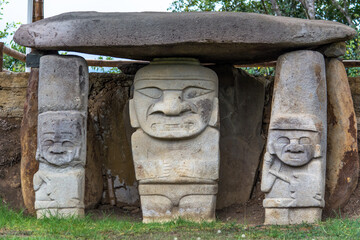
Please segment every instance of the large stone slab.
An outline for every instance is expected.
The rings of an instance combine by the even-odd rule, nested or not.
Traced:
[[[342,62],[337,59],[328,59],[326,62],[326,69],[328,92],[328,135],[327,142],[328,146],[327,153],[327,168],[326,191],[326,209],[331,210],[337,210],[346,204],[357,185],[359,172],[359,161],[357,141],[357,123],[349,84],[345,68]]]
[[[315,48],[321,45],[347,40],[355,36],[356,31],[342,24],[329,21],[317,20],[308,20],[284,17],[277,17],[252,13],[218,12],[204,12],[170,13],[160,12],[124,13],[72,12],[45,19],[31,24],[21,26],[14,36],[14,40],[21,45],[44,50],[67,50],[118,57],[149,60],[155,57],[195,57],[204,62],[221,62],[244,63],[275,60],[280,55],[291,50]]]
[[[220,209],[235,204],[244,203],[249,200],[253,187],[265,141],[261,133],[262,119],[264,106],[265,92],[265,88],[264,84],[260,79],[249,75],[243,70],[234,68],[230,65],[212,67],[219,77],[219,98],[220,120],[220,167],[219,190],[217,198],[217,208]]]

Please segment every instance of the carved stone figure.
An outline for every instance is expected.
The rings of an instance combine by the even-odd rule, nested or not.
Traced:
[[[63,167],[68,166],[85,165],[86,154],[86,150],[83,145],[85,142],[85,116],[76,111],[59,111],[55,112],[47,112],[39,115],[38,122],[38,143],[37,160],[40,162]]]
[[[267,194],[263,204],[265,208],[265,224],[295,224],[303,222],[313,222],[321,219],[321,213],[324,206],[325,169],[326,155],[326,89],[324,59],[320,53],[311,51],[296,51],[279,57],[275,82],[273,104],[266,151],[263,163],[261,190]]]
[[[87,109],[88,81],[87,65],[83,58],[71,56],[48,55],[40,58],[39,96],[38,137],[36,159],[40,162],[39,166],[39,170],[34,176],[33,181],[35,193],[35,207],[38,218],[54,215],[63,216],[80,216],[84,215],[84,200],[86,152],[86,131]]]
[[[139,182],[139,186],[144,222],[157,221],[165,221],[180,217],[195,220],[214,220],[218,177],[219,173],[219,143],[218,118],[218,100],[217,96],[218,82],[216,74],[211,70],[201,66],[197,60],[191,59],[156,59],[150,65],[139,70],[135,76],[134,85],[134,96],[130,103],[130,111],[131,123],[137,130],[132,136],[132,148],[136,177]]]

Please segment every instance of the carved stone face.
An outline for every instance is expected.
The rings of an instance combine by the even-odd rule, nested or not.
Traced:
[[[45,161],[52,164],[60,166],[68,164],[72,162],[74,163],[80,161],[81,147],[82,137],[82,121],[83,121],[81,117],[67,115],[63,116],[59,114],[53,116],[46,115],[39,118],[39,127],[38,131],[39,135],[38,145],[38,157],[40,161]]]
[[[146,74],[142,74],[142,77],[135,79],[134,90],[134,106],[138,122],[143,131],[151,136],[161,138],[182,138],[192,136],[197,134],[204,130],[208,125],[213,114],[214,102],[217,104],[217,79],[216,74],[209,69],[199,66],[188,66],[184,65],[180,66],[169,65],[169,66],[150,66],[145,69]],[[163,67],[166,67],[166,72],[161,71]],[[199,77],[199,73],[203,73],[203,75]],[[153,71],[154,77],[150,76]],[[180,76],[184,73],[184,77]]]
[[[320,154],[320,137],[318,132],[311,131],[295,130],[272,130],[269,134],[269,139],[271,142],[272,154],[274,154],[284,163],[291,166],[301,166],[306,164],[315,157],[318,157]]]

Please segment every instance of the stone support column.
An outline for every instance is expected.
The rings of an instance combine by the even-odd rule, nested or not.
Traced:
[[[84,195],[86,152],[87,105],[88,99],[88,69],[85,61],[82,57],[72,56],[47,55],[40,58],[40,70],[38,96],[39,99],[38,104],[39,113],[38,120],[38,142],[36,158],[39,163],[39,171],[34,175],[35,207],[38,218],[53,215],[57,215],[61,217],[74,216],[84,216]]]
[[[324,203],[326,159],[327,111],[327,101],[325,63],[323,55],[318,52],[305,50],[287,53],[279,57],[277,64],[272,108],[266,152],[264,157],[261,188],[266,194],[263,204],[265,208],[265,224],[296,224],[304,222],[311,223],[320,220]]]
[[[134,85],[134,95],[130,103],[130,116],[132,126],[138,130],[132,135],[132,148],[136,177],[139,182],[139,188],[143,217],[143,222],[155,222],[169,221],[179,217],[196,221],[210,221],[215,220],[215,210],[219,171],[219,148],[218,95],[218,79],[216,74],[211,70],[201,66],[196,59],[156,59],[149,65],[139,70],[135,76]]]

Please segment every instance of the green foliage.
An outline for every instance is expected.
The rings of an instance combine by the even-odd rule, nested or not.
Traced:
[[[110,67],[112,68],[106,67],[107,68],[103,67],[97,67],[93,66],[90,68],[96,72],[109,73],[121,73],[120,69],[116,67]],[[100,56],[99,55],[98,60],[112,60],[115,58],[111,57],[107,56],[107,57]]]
[[[24,72],[25,70],[25,63],[21,62],[21,61],[9,56],[5,54],[4,53],[3,68],[14,72]],[[10,23],[6,23],[6,25],[4,29],[0,31],[0,40],[8,37],[13,35],[14,33],[14,29],[15,29],[21,24],[12,22]],[[11,40],[10,44],[6,44],[4,45],[22,53],[25,53],[26,51],[25,47],[23,47],[19,45],[12,41]],[[5,0],[0,0],[0,20],[2,20],[3,10],[3,6],[9,2]]]

